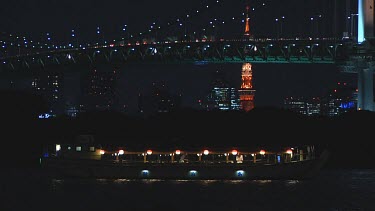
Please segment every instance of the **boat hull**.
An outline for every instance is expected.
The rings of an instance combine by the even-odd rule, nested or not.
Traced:
[[[308,179],[314,177],[327,160],[327,154],[323,153],[321,157],[317,159],[277,164],[242,164],[234,163],[212,164],[201,163],[197,164],[177,163],[170,164],[156,163],[140,163],[136,164],[120,163],[104,164],[100,162],[85,161],[45,160],[42,168],[46,175],[56,178],[63,177],[87,178],[140,179],[153,179],[194,180],[223,179],[245,180],[264,179]]]

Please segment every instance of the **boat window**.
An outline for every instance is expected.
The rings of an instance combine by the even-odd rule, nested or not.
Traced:
[[[76,146],[76,151],[81,151],[82,150],[81,146]]]
[[[94,148],[93,146],[89,148],[90,152],[94,152],[95,150],[95,146]]]

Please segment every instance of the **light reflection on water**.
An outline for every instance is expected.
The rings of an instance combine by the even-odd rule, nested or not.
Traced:
[[[158,183],[184,184],[189,183],[194,183],[206,186],[208,185],[221,184],[241,184],[252,183],[260,185],[261,185],[278,182],[279,183],[281,182],[286,184],[287,185],[295,185],[301,182],[302,181],[296,180],[234,180],[215,180],[211,179],[209,180],[203,180],[196,179],[198,180],[180,179],[172,179],[168,180],[162,179],[94,179],[95,183],[100,184],[108,184],[112,183],[116,184],[139,183],[147,184]],[[64,182],[64,179],[52,179],[50,184],[60,184]],[[87,182],[91,180],[89,179],[87,180],[81,180]],[[71,182],[74,181],[74,180],[70,180]]]
[[[173,207],[179,207],[179,210],[246,210],[259,210],[266,211],[271,210],[306,211],[332,211],[375,210],[373,202],[375,201],[375,170],[363,171],[350,170],[352,171],[328,171],[311,180],[183,180],[156,180],[145,179],[141,180],[115,179],[48,179],[24,177],[20,178],[10,177],[4,181],[0,189],[3,201],[6,202],[0,210],[28,210],[32,208],[38,210],[47,210],[44,208],[59,205],[60,210],[81,210],[96,209],[107,210],[116,209],[126,204],[127,210],[158,210]]]

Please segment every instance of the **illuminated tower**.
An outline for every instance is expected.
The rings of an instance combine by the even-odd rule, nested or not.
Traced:
[[[245,30],[244,35],[246,38],[250,38],[251,37],[250,28],[250,23],[249,12],[250,8],[248,5],[246,8],[246,19]]]
[[[253,109],[254,107],[254,102],[255,90],[253,89],[252,78],[252,65],[249,63],[244,63],[242,67],[242,82],[241,87],[239,90],[241,109],[247,112]]]

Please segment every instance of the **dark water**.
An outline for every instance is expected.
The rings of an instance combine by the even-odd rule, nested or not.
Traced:
[[[140,181],[120,179],[114,180],[100,179],[96,180],[74,179],[54,180],[42,178],[32,174],[22,174],[16,173],[2,174],[0,211],[15,210],[142,210],[224,210],[228,211],[249,210],[275,210],[350,211],[375,210],[375,170],[325,170],[313,180],[301,180],[275,181],[267,180],[245,181],[214,180],[198,181],[178,181],[148,180]]]

